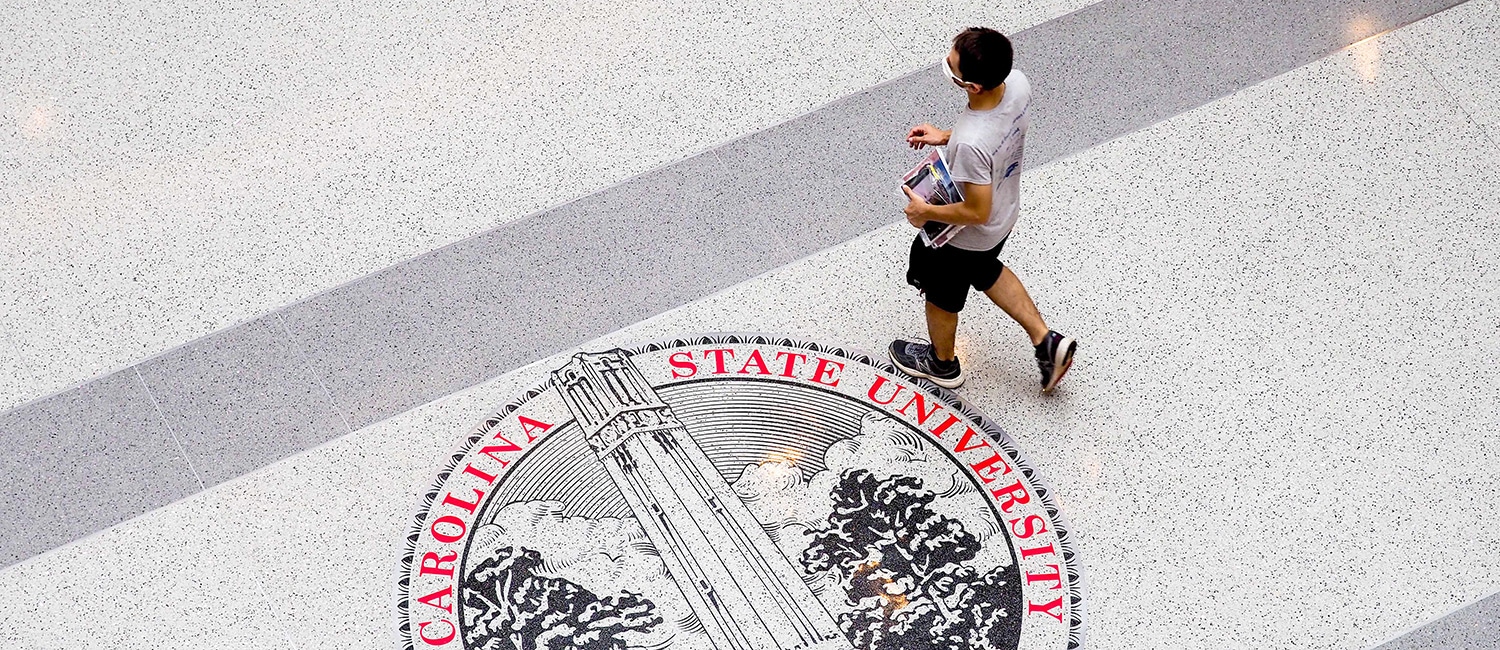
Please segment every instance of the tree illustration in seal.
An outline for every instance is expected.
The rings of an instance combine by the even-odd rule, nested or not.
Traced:
[[[957,520],[940,514],[931,509],[937,495],[923,488],[921,479],[902,475],[881,479],[865,469],[846,470],[833,490],[834,506],[826,525],[812,530],[813,540],[800,559],[805,569],[815,573],[834,571],[854,611],[839,615],[839,623],[855,647],[864,650],[896,650],[968,648],[1013,650],[1019,641],[1021,596],[1019,583],[1005,581],[1006,567],[998,567],[982,574],[967,564],[978,555],[982,543]]]
[[[541,575],[543,558],[537,550],[507,546],[485,559],[468,574],[463,582],[464,606],[464,638],[466,647],[475,650],[555,650],[574,649],[599,650],[625,650],[627,643],[620,635],[626,632],[647,632],[662,621],[651,601],[631,592],[600,597],[581,586],[566,579]]]

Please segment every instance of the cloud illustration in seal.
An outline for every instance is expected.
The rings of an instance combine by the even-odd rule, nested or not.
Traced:
[[[983,549],[970,565],[982,573],[997,567],[1009,566],[1012,561],[1008,541],[985,496],[961,471],[959,466],[942,450],[929,443],[906,425],[880,413],[868,413],[862,418],[860,435],[830,445],[823,458],[826,469],[806,478],[794,461],[782,460],[747,465],[732,486],[786,556],[794,562],[810,544],[809,528],[823,524],[833,511],[833,491],[845,470],[864,469],[881,479],[899,475],[919,478],[924,489],[939,495],[932,505],[935,512],[961,522],[965,530],[978,537]],[[835,614],[849,607],[831,575],[805,577],[830,612]]]
[[[478,528],[472,538],[465,572],[506,546],[519,546],[540,552],[543,558],[542,570],[549,574],[571,581],[597,594],[636,593],[653,602],[664,621],[647,634],[630,633],[632,647],[709,650],[713,647],[650,541],[634,518],[591,518],[563,516],[563,504],[555,501],[528,501],[509,504],[496,513],[491,522]]]

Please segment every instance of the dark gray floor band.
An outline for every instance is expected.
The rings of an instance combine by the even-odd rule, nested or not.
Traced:
[[[1500,647],[1500,593],[1495,593],[1445,616],[1437,619],[1379,646],[1375,650],[1494,650]]]
[[[372,423],[706,295],[899,219],[900,196],[892,184],[912,159],[899,138],[910,123],[949,121],[961,98],[935,66],[850,96],[794,121],[753,134],[581,199],[437,250],[61,393],[0,413],[0,470],[8,489],[0,505],[0,566],[10,565]],[[1449,0],[1262,1],[1108,0],[1014,35],[1020,67],[1032,78],[1036,97],[1027,163],[1032,168],[1183,112],[1377,34],[1458,4]],[[826,160],[788,180],[780,171],[785,160]]]

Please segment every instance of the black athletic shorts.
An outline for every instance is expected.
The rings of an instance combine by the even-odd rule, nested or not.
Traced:
[[[911,248],[907,282],[924,293],[927,301],[948,312],[957,313],[963,310],[970,286],[982,292],[992,287],[1003,269],[999,254],[1005,243],[1004,239],[992,249],[985,251],[971,251],[947,245],[934,249],[927,246],[919,234],[914,240]]]

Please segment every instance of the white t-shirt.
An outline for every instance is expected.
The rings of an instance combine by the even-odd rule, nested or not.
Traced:
[[[953,181],[993,186],[993,199],[988,223],[968,226],[958,232],[948,244],[962,249],[982,251],[994,248],[1010,233],[1018,217],[1019,205],[1019,186],[1025,136],[1029,123],[1030,85],[1024,74],[1014,68],[1005,80],[1005,91],[999,105],[988,111],[976,111],[965,108],[956,120],[945,153]]]

